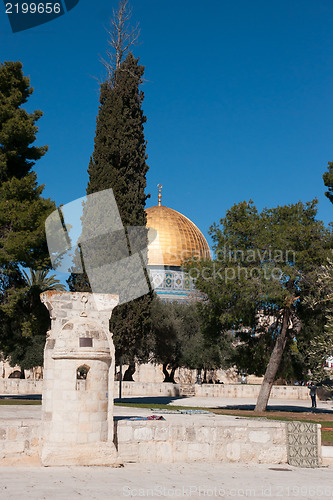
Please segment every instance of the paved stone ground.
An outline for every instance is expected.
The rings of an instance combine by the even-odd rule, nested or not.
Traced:
[[[250,466],[239,464],[195,464],[129,464],[122,468],[76,467],[49,468],[31,467],[9,467],[0,469],[0,498],[14,500],[77,500],[102,500],[130,498],[168,499],[172,498],[199,499],[215,498],[234,499],[271,499],[327,500],[333,498],[332,469],[300,469],[289,466],[265,465]]]
[[[32,419],[37,421],[36,426],[41,418],[41,406],[25,405],[9,405],[7,406],[0,406],[0,424],[2,419],[10,420],[15,419],[25,420],[26,419]],[[236,417],[227,415],[216,415],[212,413],[210,414],[196,414],[192,415],[176,414],[166,414],[165,417],[168,421],[175,423],[180,422],[187,418],[203,420],[204,419],[220,419],[234,421]],[[155,414],[151,409],[130,407],[114,406],[114,415],[115,419],[121,419],[126,417],[141,416],[147,416]],[[154,409],[154,403],[152,403],[151,408]]]
[[[303,469],[284,465],[206,464],[126,464],[124,468],[74,467],[42,468],[37,461],[23,466],[13,462],[0,468],[0,500],[66,500],[103,500],[129,498],[167,499],[172,498],[199,499],[215,498],[236,499],[264,499],[333,500],[333,468]],[[131,401],[150,402],[152,409],[157,402],[168,402],[172,405],[217,407],[254,405],[254,400],[210,398],[126,398],[122,401]],[[0,406],[0,418],[29,418],[40,419],[41,406]],[[274,404],[269,407],[298,409],[298,411],[309,411],[310,401],[274,400]],[[115,407],[115,416],[144,415],[153,413],[148,409]],[[318,402],[319,411],[332,411],[333,403]],[[181,416],[176,415],[172,418],[187,418],[185,415]],[[199,414],[194,418],[201,418]]]
[[[125,397],[120,400],[115,398],[115,402],[134,403],[148,403],[154,406],[154,404],[167,404],[179,406],[199,407],[230,408],[253,409],[256,402],[256,398],[227,398],[205,397],[151,397],[143,396],[141,397]],[[284,410],[304,412],[311,411],[311,401],[310,398],[307,400],[287,400],[271,399],[268,405],[268,409],[273,410]],[[317,400],[317,411],[333,412],[333,400],[325,402]],[[0,406],[0,418],[2,418],[4,411],[11,413],[10,407],[13,411],[13,419],[16,412],[14,406]],[[28,406],[26,411],[31,415],[30,409],[40,413],[40,406]],[[23,404],[20,411],[20,416],[24,415]],[[0,395],[0,399],[6,397],[6,395]]]
[[[232,408],[253,409],[257,400],[248,398],[222,398],[188,397],[148,397],[144,396],[142,397],[122,398],[121,401],[116,399],[117,402],[132,403],[148,403],[152,409],[157,404],[169,404],[172,410],[172,406],[219,408]],[[20,418],[32,418],[41,419],[41,406],[25,405],[18,406],[14,405],[5,405],[0,407],[0,418],[11,418],[15,419]],[[311,401],[293,400],[271,400],[268,408],[274,410],[288,410],[294,412],[311,412]],[[151,409],[133,408],[129,408],[114,406],[114,412],[115,416],[133,416],[152,415]],[[333,419],[333,401],[324,402],[322,401],[317,401],[318,407],[316,411],[318,412],[332,413]]]
[[[167,404],[179,406],[200,407],[223,408],[237,408],[246,410],[255,408],[256,400],[255,398],[226,398],[204,397],[133,397],[131,398],[122,398],[121,402],[130,402],[158,404]],[[282,409],[295,412],[306,412],[311,411],[311,401],[309,397],[309,400],[287,400],[271,399],[268,405],[268,409],[273,410],[282,410]],[[326,402],[317,400],[317,411],[333,412],[333,400]],[[119,402],[118,398],[116,401]]]
[[[243,409],[254,409],[257,400],[253,398],[215,398],[194,397],[190,398],[185,398],[180,405],[187,406],[218,407],[225,408],[235,407]],[[268,405],[268,409],[273,410],[283,410],[305,412],[311,411],[311,401],[309,397],[309,400],[289,400],[271,399]],[[333,400],[329,401],[317,401],[317,411],[333,411]],[[170,404],[177,404],[177,402],[173,402]]]

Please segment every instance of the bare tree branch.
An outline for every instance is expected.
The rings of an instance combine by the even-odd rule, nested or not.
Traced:
[[[131,27],[130,22],[132,14],[132,10],[129,5],[128,0],[120,0],[117,12],[113,9],[113,16],[109,22],[109,26],[106,30],[108,34],[108,48],[106,52],[107,58],[101,60],[108,73],[108,78],[111,79],[115,71],[119,69],[123,59],[127,54],[129,50],[133,45],[137,45],[140,34],[139,24],[137,23],[135,27]]]

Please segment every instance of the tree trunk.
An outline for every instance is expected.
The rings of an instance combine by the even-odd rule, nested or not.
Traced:
[[[119,374],[119,399],[122,399],[122,356],[120,356],[119,363],[120,363]]]
[[[169,379],[170,382],[175,384],[174,375],[175,375],[176,367],[173,367],[171,370],[170,374]]]
[[[131,364],[130,364],[124,374],[123,379],[125,381],[134,381],[133,379],[133,375],[135,372],[135,364],[133,363]]]
[[[170,374],[167,369],[168,363],[164,363],[162,367],[164,376],[165,377],[163,382],[170,383],[175,383],[174,377],[176,369],[176,367],[172,367]]]
[[[262,412],[266,411],[269,398],[271,391],[282,357],[285,347],[287,339],[287,334],[290,317],[290,309],[288,306],[284,311],[283,316],[282,329],[277,339],[272,353],[266,370],[263,382],[261,386],[257,401],[254,412]]]
[[[169,382],[169,378],[170,376],[167,370],[167,367],[168,363],[163,363],[162,368],[164,376],[164,381],[162,382]]]

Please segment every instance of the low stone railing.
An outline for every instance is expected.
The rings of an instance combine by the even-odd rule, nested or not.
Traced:
[[[234,384],[194,384],[195,393],[195,397],[245,398],[257,398],[260,390],[260,385]],[[122,397],[139,396],[162,396],[177,397],[182,393],[180,384],[162,383],[122,382]],[[303,386],[273,386],[270,399],[309,400],[309,391],[307,387]],[[119,382],[115,382],[115,388],[114,393],[117,398],[119,394]]]
[[[29,395],[42,394],[43,380],[23,379],[16,379],[0,379],[0,394],[17,395]]]
[[[40,437],[40,425],[37,424],[35,419],[28,419],[8,419],[0,421],[0,460],[22,457],[31,457],[33,456],[38,457]]]
[[[195,384],[196,397],[210,397],[233,398],[258,398],[261,385],[235,384],[205,384],[199,385]],[[302,400],[309,400],[309,389],[305,386],[280,386],[274,385],[271,392],[270,399],[279,399]]]
[[[257,398],[260,389],[260,385],[234,384],[195,384],[195,396],[200,397],[242,398]],[[122,382],[122,397],[149,396],[179,397],[181,393],[180,384],[164,383],[140,382]],[[19,379],[0,379],[0,394],[23,395],[32,394],[42,394],[43,380]],[[271,395],[271,399],[309,400],[309,391],[307,387],[301,386],[273,386]],[[116,399],[119,394],[119,382],[115,382],[114,389],[114,395]]]
[[[116,445],[120,456],[124,462],[160,462],[164,463],[179,462],[222,462],[265,463],[287,463],[287,447],[286,426],[285,422],[266,422],[247,419],[242,420],[238,423],[229,420],[223,421],[217,418],[207,418],[198,420],[197,416],[182,415],[183,422],[157,421],[135,421],[121,420],[116,423],[115,433],[117,437]]]
[[[322,453],[326,464],[331,464],[326,460],[331,460],[333,447],[321,447],[320,425],[298,422],[283,422],[210,415],[183,415],[165,414],[166,421],[130,420],[116,417],[114,428],[114,442],[120,457],[119,461],[124,463],[133,462],[139,463],[144,462],[172,463],[183,462],[213,462],[260,463],[274,464],[285,463],[301,466],[319,466],[322,462]],[[20,419],[0,419],[0,464],[9,464],[30,463],[31,459],[38,462],[41,442],[41,427],[39,419],[24,418]],[[288,428],[291,424],[296,427],[289,432]],[[300,426],[298,434],[301,439],[297,438],[297,426]]]

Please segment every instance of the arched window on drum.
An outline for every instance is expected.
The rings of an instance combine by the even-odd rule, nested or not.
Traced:
[[[90,368],[88,365],[82,365],[77,368],[76,373],[76,390],[86,390],[87,379]]]

